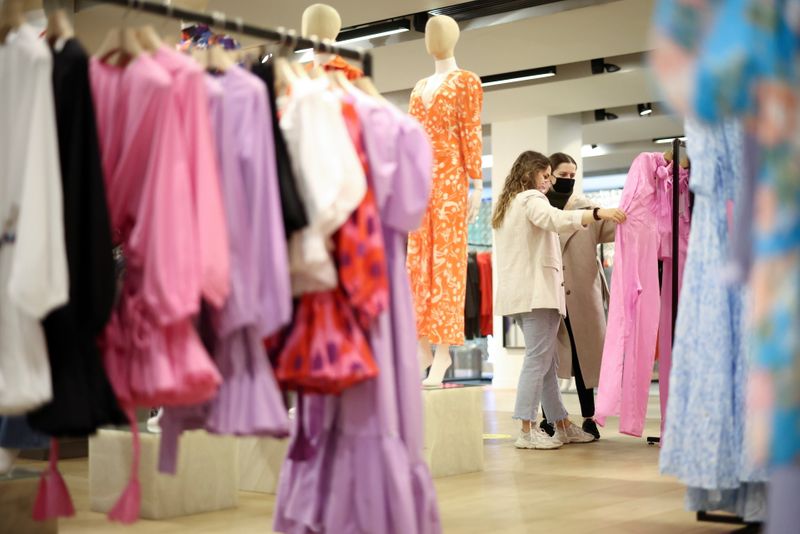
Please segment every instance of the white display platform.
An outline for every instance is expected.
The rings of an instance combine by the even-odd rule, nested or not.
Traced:
[[[158,473],[158,462],[160,435],[142,430],[141,435],[142,454],[139,473],[141,485],[141,517],[147,519],[162,519],[231,508],[238,506],[238,485],[239,473],[238,448],[235,438],[210,435],[204,431],[185,432],[180,439],[177,470],[175,476]],[[91,511],[106,512],[112,508],[129,479],[132,454],[132,433],[126,429],[101,429],[89,442],[89,470]]]
[[[38,489],[40,473],[20,468],[14,468],[9,475],[0,475],[0,533],[51,534],[58,533],[58,524],[56,519],[40,522],[32,520],[32,512]]]
[[[239,451],[239,490],[273,494],[277,492],[280,471],[288,451],[289,439],[280,440],[273,438],[243,437],[238,439]]]
[[[424,455],[434,478],[451,476],[484,470],[483,443],[483,427],[484,423],[483,404],[483,387],[462,387],[456,386],[423,390],[424,428]]]
[[[425,425],[424,455],[434,478],[450,476],[484,470],[483,447],[483,387],[450,386],[442,388],[422,390]],[[273,494],[277,492],[280,470],[287,453],[289,440],[251,437],[238,439],[239,449],[239,490]]]

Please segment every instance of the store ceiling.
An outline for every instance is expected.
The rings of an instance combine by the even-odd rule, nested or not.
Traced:
[[[486,91],[483,119],[486,124],[518,117],[589,112],[599,108],[635,108],[636,104],[658,101],[644,56],[650,48],[650,30],[655,0],[617,0],[613,1],[563,0],[480,18],[469,18],[461,23],[462,31],[456,52],[459,65],[482,76],[555,65],[559,67],[558,76],[537,82],[494,87]],[[402,107],[416,81],[433,73],[433,59],[426,53],[423,34],[412,29],[405,34],[363,43],[373,49],[376,86]],[[584,142],[603,146],[604,154],[585,166],[595,172],[611,171],[627,166],[631,143],[651,146],[653,138],[682,133],[681,123],[665,115],[662,107],[658,116],[594,123],[591,112],[584,120]],[[239,16],[251,23],[272,27],[299,28],[302,13],[313,1],[195,0],[172,0],[198,10],[223,11],[229,18]],[[464,2],[441,0],[325,0],[340,13],[345,28],[458,5]],[[76,26],[90,49],[98,45],[110,24],[118,24],[122,10],[78,0]],[[616,73],[591,75],[589,61],[600,58],[633,57],[637,59]]]

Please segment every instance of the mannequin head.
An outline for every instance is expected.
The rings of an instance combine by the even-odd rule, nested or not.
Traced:
[[[542,154],[534,151],[525,151],[518,157],[505,181],[502,192],[499,198],[493,216],[492,225],[496,230],[501,227],[506,213],[511,203],[519,193],[530,190],[538,190],[545,194],[552,186],[550,160]]]
[[[430,18],[426,25],[425,36],[426,47],[429,54],[437,60],[442,60],[454,57],[454,51],[460,35],[460,30],[455,20],[447,16],[440,15]]]
[[[301,32],[304,37],[308,38],[314,36],[321,40],[328,39],[334,42],[341,29],[341,18],[337,11],[332,7],[325,4],[314,4],[305,9],[302,16],[301,27]]]

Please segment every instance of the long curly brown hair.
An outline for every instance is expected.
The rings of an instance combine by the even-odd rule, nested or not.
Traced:
[[[512,201],[519,193],[536,188],[536,174],[550,167],[550,160],[542,154],[534,151],[526,151],[519,155],[505,181],[503,190],[498,200],[493,214],[492,225],[494,229],[500,229],[506,213]]]

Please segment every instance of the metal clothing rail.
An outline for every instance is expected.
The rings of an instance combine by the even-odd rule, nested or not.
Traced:
[[[672,294],[672,318],[671,345],[674,345],[676,320],[678,311],[679,289],[679,231],[680,209],[680,151],[682,147],[685,148],[685,144],[677,138],[674,138],[672,146],[673,177],[672,194]],[[660,443],[660,437],[646,437],[648,445],[652,445]]]
[[[346,47],[327,42],[296,36],[293,31],[285,32],[256,26],[245,23],[241,17],[230,19],[223,13],[216,11],[209,13],[194,11],[171,5],[170,0],[165,0],[161,3],[147,2],[140,0],[92,0],[96,3],[109,4],[176,19],[189,20],[240,34],[254,37],[273,42],[288,43],[299,49],[310,48],[316,51],[330,53],[361,62],[364,75],[372,77],[373,71],[371,54],[361,49]]]

